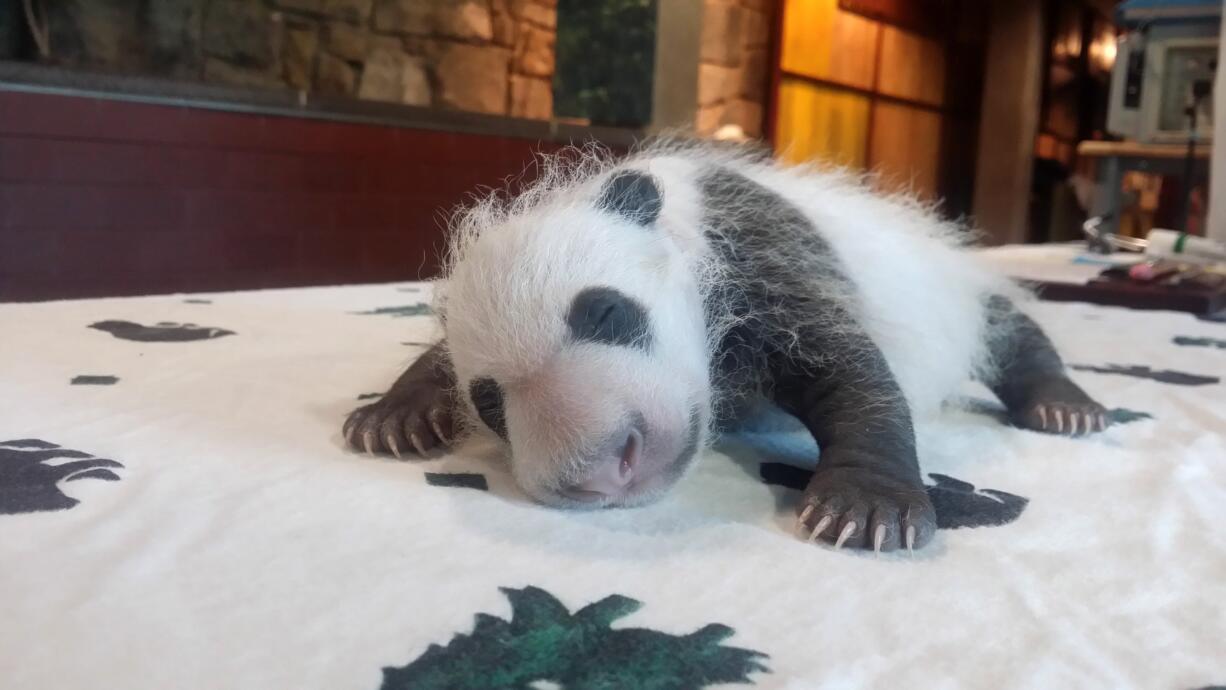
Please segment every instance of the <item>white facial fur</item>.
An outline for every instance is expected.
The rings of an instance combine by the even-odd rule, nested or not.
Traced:
[[[468,386],[477,377],[491,377],[502,387],[513,473],[519,485],[536,500],[559,505],[577,505],[560,491],[584,479],[587,458],[632,417],[640,414],[645,426],[645,478],[626,496],[595,503],[627,505],[645,502],[663,493],[681,474],[672,464],[687,445],[691,414],[697,409],[703,432],[709,420],[710,392],[705,324],[699,287],[685,252],[661,223],[643,226],[595,207],[598,180],[554,201],[518,215],[502,216],[463,246],[444,287],[445,332],[461,398],[468,404]],[[648,349],[575,341],[565,321],[573,299],[583,289],[596,286],[613,288],[641,304],[649,315],[651,343]]]

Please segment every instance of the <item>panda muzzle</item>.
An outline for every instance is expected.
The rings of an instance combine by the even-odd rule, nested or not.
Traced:
[[[622,496],[631,488],[642,469],[642,457],[644,446],[644,435],[641,423],[632,420],[626,427],[612,436],[609,442],[602,444],[602,449],[585,463],[590,472],[585,479],[567,488],[564,492],[568,497],[585,502],[601,501]]]

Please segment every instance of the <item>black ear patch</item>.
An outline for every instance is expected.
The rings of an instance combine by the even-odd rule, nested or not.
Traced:
[[[662,194],[654,178],[649,174],[637,171],[623,171],[607,181],[602,190],[597,205],[602,209],[623,217],[630,221],[643,226],[650,225],[656,221],[662,208]]]
[[[638,346],[646,349],[650,347],[650,322],[645,308],[633,299],[614,289],[606,287],[591,287],[579,292],[572,302],[567,321],[572,337],[581,341],[620,346]]]
[[[509,441],[505,416],[504,401],[502,389],[494,379],[488,377],[473,379],[469,387],[469,395],[478,414],[483,423],[503,439]]]

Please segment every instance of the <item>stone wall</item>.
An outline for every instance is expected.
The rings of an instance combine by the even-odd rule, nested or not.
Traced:
[[[64,0],[47,5],[52,11],[53,59],[60,63],[147,73],[236,85],[281,88],[391,102],[542,119],[551,118],[557,0],[165,0],[138,4],[125,0]]]
[[[756,138],[761,136],[767,95],[770,23],[772,2],[768,0],[704,0],[698,91],[698,107],[695,126],[700,135],[710,136],[730,125],[739,127],[747,137]]]

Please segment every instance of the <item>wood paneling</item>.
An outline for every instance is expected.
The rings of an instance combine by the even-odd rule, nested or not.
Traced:
[[[780,86],[776,130],[776,148],[785,160],[796,163],[814,160],[859,168],[867,166],[866,149],[869,114],[869,99],[861,95],[824,87],[793,78],[784,78]]]
[[[837,0],[787,0],[784,4],[781,61],[781,70],[868,90],[873,84],[875,53],[880,27],[878,23],[857,15],[839,10]]]
[[[944,22],[948,20],[950,4],[947,0],[839,0],[839,6],[846,11],[860,14],[887,24],[896,25],[915,32],[931,35],[938,34],[945,29]]]
[[[874,107],[871,153],[871,168],[881,176],[880,181],[885,190],[911,192],[928,201],[936,201],[938,197],[938,178],[941,148],[942,115],[933,111],[885,102],[877,102]]]
[[[938,106],[944,104],[946,66],[944,46],[937,41],[886,25],[882,30],[881,63],[878,85],[879,93]]]
[[[1043,16],[1041,3],[1026,0],[1001,0],[993,5],[985,69],[984,90],[978,145],[974,199],[974,216],[989,242],[996,244],[1025,242],[1027,238],[1028,208],[1033,181],[1035,136],[1038,132],[1039,116],[1037,108],[1029,107],[1040,100],[1043,42]]]
[[[843,10],[837,0],[789,0],[785,3],[779,89],[775,112],[775,150],[791,162],[818,161],[877,171],[889,190],[907,189],[934,201],[939,194],[947,66],[945,45],[937,40]]]

